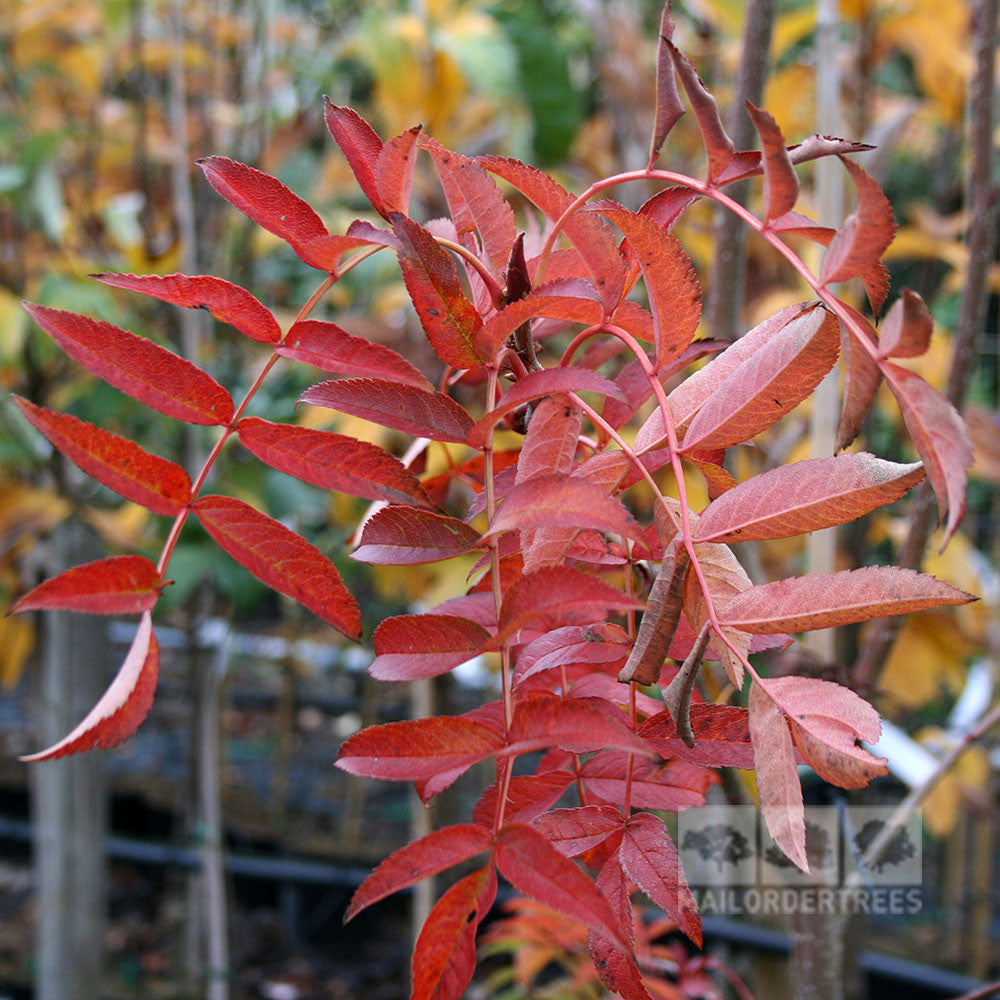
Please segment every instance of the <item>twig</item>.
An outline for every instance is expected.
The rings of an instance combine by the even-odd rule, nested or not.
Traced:
[[[996,997],[1000,992],[1000,980],[999,980],[956,998],[953,1000],[987,1000],[987,998]]]
[[[993,182],[993,131],[995,92],[995,54],[997,39],[998,0],[973,0],[971,34],[975,47],[975,71],[970,84],[968,124],[971,157],[967,203],[970,219],[965,241],[969,251],[968,268],[952,340],[953,354],[946,389],[947,398],[960,410],[964,402],[988,299],[987,278],[995,254],[998,205],[998,194]],[[868,639],[855,665],[853,675],[856,687],[862,691],[872,688],[902,626],[903,618],[892,618],[880,622]],[[918,569],[933,525],[935,509],[929,485],[925,482],[919,489],[911,509],[906,543],[900,553],[898,563],[905,568]]]

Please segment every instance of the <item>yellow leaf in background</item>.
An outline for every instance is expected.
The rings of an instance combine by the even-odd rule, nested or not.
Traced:
[[[26,661],[34,646],[35,637],[34,628],[30,619],[19,617],[2,617],[0,621],[0,684],[8,691],[16,684],[22,673]]]
[[[939,839],[947,836],[955,826],[961,801],[961,785],[953,774],[945,774],[924,801],[921,812],[923,823],[930,834]]]
[[[929,611],[911,615],[906,621],[893,647],[879,680],[879,688],[889,696],[892,705],[908,709],[919,708],[941,697],[944,692],[954,696],[961,692],[965,679],[965,661],[974,648],[961,634],[952,616],[946,612]]]
[[[33,544],[37,537],[50,531],[70,513],[70,505],[66,500],[49,491],[18,484],[0,482],[0,554],[8,554],[26,544]]]
[[[948,581],[959,588],[983,598],[979,601],[945,612],[953,617],[964,636],[977,643],[985,643],[987,639],[986,631],[990,621],[996,618],[998,609],[994,603],[997,590],[997,577],[985,557],[974,547],[970,539],[962,532],[956,533],[943,552],[939,551],[944,540],[944,533],[940,529],[931,536],[923,562],[923,571]]]
[[[20,298],[5,288],[0,288],[0,365],[6,365],[18,361],[23,346],[25,334],[28,327],[26,315],[20,305]]]
[[[776,60],[790,48],[803,40],[814,30],[816,23],[816,13],[814,4],[810,4],[802,9],[788,12],[780,15],[776,20],[772,37],[771,58]],[[841,12],[845,19],[849,16],[844,9],[844,5],[848,0],[842,0]]]
[[[764,105],[774,117],[789,144],[795,143],[815,131],[815,91],[814,72],[812,67],[800,62],[793,62],[771,74],[766,85]]]
[[[92,508],[87,511],[86,519],[112,547],[126,551],[150,547],[156,543],[149,531],[153,523],[153,515],[140,505],[133,503],[126,503],[115,509]]]
[[[933,836],[940,838],[946,836],[954,829],[962,804],[968,793],[986,788],[991,774],[991,768],[988,756],[982,748],[973,746],[960,755],[948,773],[943,776],[924,801],[922,809],[922,817],[925,826]],[[919,743],[934,745],[937,753],[945,752],[949,744],[949,737],[933,726],[917,733]]]

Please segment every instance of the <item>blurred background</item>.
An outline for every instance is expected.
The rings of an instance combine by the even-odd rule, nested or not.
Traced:
[[[234,388],[249,385],[265,358],[210,317],[112,290],[86,278],[95,271],[214,273],[248,288],[287,322],[311,293],[315,278],[285,245],[247,220],[211,191],[193,162],[207,154],[228,155],[275,174],[317,209],[334,233],[369,209],[322,122],[322,95],[357,108],[385,138],[421,122],[432,137],[464,154],[503,153],[544,167],[575,191],[606,174],[645,166],[652,118],[659,3],[640,0],[0,0],[0,607],[62,568],[116,552],[157,553],[166,526],[66,465],[19,417],[9,393],[91,420],[190,465],[211,446],[201,429],[181,429],[80,371],[20,311],[21,298],[101,317],[170,345]],[[364,674],[372,653],[349,645],[221,556],[192,523],[175,553],[158,633],[165,654],[157,703],[138,735],[122,748],[29,768],[14,759],[69,731],[114,674],[132,635],[128,624],[56,615],[0,617],[0,996],[15,998],[393,998],[406,996],[413,899],[403,894],[340,926],[349,894],[371,866],[416,833],[461,815],[478,788],[475,774],[427,812],[400,786],[354,780],[331,767],[338,743],[363,725],[429,711],[455,713],[476,705],[493,678],[482,668],[417,688],[379,685]],[[942,555],[932,540],[923,568],[985,598],[973,607],[912,615],[869,685],[910,768],[879,785],[872,801],[896,801],[994,702],[997,660],[997,484],[1000,480],[995,243],[982,282],[970,274],[970,95],[976,63],[971,25],[977,3],[934,0],[689,0],[675,3],[678,45],[694,62],[739,136],[738,96],[757,88],[791,144],[820,129],[878,146],[858,160],[885,187],[901,227],[887,255],[895,295],[906,285],[928,300],[940,333],[914,368],[942,388],[952,366],[952,337],[973,284],[979,313],[962,401],[977,451],[966,524]],[[920,914],[847,930],[860,996],[955,996],[998,974],[997,753],[978,743],[960,757],[924,804],[924,902]],[[217,465],[213,488],[259,504],[330,552],[364,608],[366,625],[461,591],[467,566],[365,567],[341,555],[363,503],[317,491],[229,450]],[[676,227],[707,289],[704,335],[730,339],[804,293],[790,269],[758,241],[737,250],[709,205],[697,203]],[[598,998],[574,929],[527,942],[517,920],[496,932],[471,996]],[[393,258],[380,254],[334,288],[329,305],[339,324],[431,365]],[[765,997],[787,993],[790,938],[781,918],[718,922],[707,938],[713,954]],[[310,372],[286,366],[264,386],[256,412],[398,445],[390,433],[355,419],[293,408]],[[830,557],[836,566],[890,560],[913,527],[902,505],[848,527]],[[809,456],[817,432],[807,410],[781,423],[737,473]],[[865,426],[865,447],[887,458],[912,460],[896,406],[887,399]],[[854,196],[807,165],[800,208],[816,216],[851,211]],[[698,130],[685,118],[671,134],[660,163],[698,175],[703,157]],[[754,570],[763,577],[815,565],[798,539],[761,547]],[[865,648],[866,635],[847,629],[820,657],[851,665]],[[678,996],[734,996],[724,975],[693,976]],[[428,175],[417,172],[417,214],[442,214],[441,197]],[[745,42],[748,16],[767,29],[762,45]]]

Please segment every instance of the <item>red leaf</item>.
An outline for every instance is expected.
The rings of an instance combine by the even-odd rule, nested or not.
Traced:
[[[693,703],[690,707],[690,720],[695,739],[694,747],[687,747],[677,733],[675,724],[667,711],[647,720],[640,728],[639,735],[646,738],[663,757],[678,756],[697,764],[712,767],[733,767],[748,769],[753,768],[753,754],[746,710],[736,706]]]
[[[907,430],[923,462],[936,496],[941,519],[946,519],[946,539],[953,535],[964,515],[966,502],[966,471],[974,464],[971,443],[961,416],[947,398],[916,374],[884,360],[880,367],[900,407]]]
[[[793,211],[789,211],[771,222],[769,227],[772,232],[778,233],[804,236],[823,246],[827,246],[835,234],[836,230],[821,225],[804,214]]]
[[[919,463],[906,465],[885,461],[862,451],[826,458],[816,458],[778,467],[743,482],[713,501],[701,515],[693,533],[695,541],[730,542],[788,537],[855,520],[880,506],[894,502],[925,476]]]
[[[588,947],[597,972],[601,980],[611,992],[619,995],[625,1000],[651,1000],[650,993],[646,990],[633,953],[623,951],[607,939],[589,929],[588,934]],[[633,938],[632,928],[634,917],[630,896],[630,890],[617,854],[606,862],[597,878],[598,889],[608,899],[622,926],[629,934],[629,944]],[[670,10],[668,2],[664,10]]]
[[[633,642],[620,626],[604,623],[583,626],[568,626],[549,631],[521,648],[514,667],[513,682],[515,686],[537,673],[559,666],[580,663],[608,664],[620,662],[626,657]]]
[[[591,212],[578,212],[565,222],[562,231],[584,261],[602,301],[609,309],[617,305],[625,286],[625,270],[609,227]],[[486,169],[508,181],[531,201],[553,222],[573,203],[573,196],[542,171],[513,159],[495,156],[485,156],[478,159]]]
[[[123,663],[109,687],[82,721],[65,737],[44,750],[18,758],[25,762],[48,760],[92,749],[105,749],[118,745],[132,736],[145,718],[151,706],[156,686],[159,666],[158,645],[152,630],[151,613],[147,610],[143,615],[132,643]]]
[[[568,858],[578,857],[604,841],[613,834],[622,830],[623,820],[622,813],[609,805],[558,809],[540,816],[532,824],[561,855]]]
[[[591,391],[624,400],[622,393],[614,383],[595,372],[583,368],[569,367],[560,367],[532,372],[520,379],[505,393],[496,407],[475,423],[468,433],[467,442],[472,448],[479,448],[484,444],[491,428],[508,414],[527,402],[545,396],[568,392]]]
[[[874,745],[881,736],[881,721],[876,710],[856,693],[840,685],[815,678],[789,676],[769,679],[764,684],[768,694],[787,716],[796,742],[806,761],[824,780],[843,788],[865,787],[874,777],[886,775],[886,760],[875,757],[859,745],[859,739]]]
[[[602,208],[600,212],[619,228],[628,239],[628,245],[637,257],[646,286],[653,318],[656,353],[655,368],[659,370],[681,355],[695,337],[701,312],[700,288],[689,258],[676,237],[660,228],[648,216],[627,211],[623,208]]]
[[[509,530],[554,527],[592,528],[600,531],[611,532],[641,541],[642,529],[620,501],[596,484],[577,477],[556,474],[537,476],[514,486],[504,499],[484,537]]]
[[[824,257],[820,276],[824,286],[859,276],[865,282],[874,313],[878,314],[885,299],[888,283],[881,257],[895,236],[896,224],[890,203],[877,183],[856,163],[840,157],[856,186],[859,199],[858,209],[848,216],[831,241]]]
[[[506,822],[529,822],[555,804],[575,778],[570,771],[555,770],[536,775],[516,775],[510,778],[507,794],[505,812]],[[472,810],[472,821],[492,828],[496,815],[499,791],[497,782],[486,789]]]
[[[212,495],[199,498],[191,505],[208,533],[223,550],[266,585],[294,599],[349,638],[360,638],[361,620],[357,603],[344,586],[336,567],[309,542],[280,523],[240,500]]]
[[[755,352],[762,348],[787,325],[817,307],[801,304],[787,307],[761,323],[725,349],[702,368],[688,376],[667,398],[679,434],[688,425],[694,415],[711,395]],[[635,449],[640,452],[648,450],[660,442],[666,435],[661,412],[657,407],[640,429],[635,439]]]
[[[496,897],[497,879],[493,866],[490,862],[486,867],[463,878],[446,892],[432,909],[416,942],[413,960],[413,987],[410,1000],[460,1000],[472,979],[476,963],[475,939],[477,927],[487,915]]]
[[[637,813],[629,819],[621,845],[619,856],[622,867],[630,879],[658,906],[677,923],[680,930],[700,948],[702,941],[701,923],[696,903],[685,878],[676,848],[660,818],[650,813]]]
[[[385,143],[380,151],[376,168],[379,194],[384,210],[382,214],[408,213],[416,155],[416,142],[422,126],[418,125],[404,132]]]
[[[276,178],[249,166],[222,156],[212,156],[196,161],[215,190],[237,208],[264,228],[288,243],[296,254],[306,263],[321,270],[332,270],[341,251],[334,253],[324,252],[323,241],[330,235],[317,213],[301,198],[295,194]],[[318,241],[315,247],[309,248],[314,241]]]
[[[493,641],[497,647],[521,629],[544,616],[562,618],[568,614],[586,614],[595,616],[609,610],[641,609],[643,603],[625,595],[596,577],[578,570],[565,567],[548,567],[524,575],[505,594],[500,615],[500,631]]]
[[[491,356],[477,352],[477,334],[482,326],[482,320],[462,290],[454,263],[448,253],[439,246],[429,232],[400,213],[390,213],[393,229],[401,244],[399,259],[405,283],[424,330],[435,352],[442,361],[458,370],[479,368]]]
[[[518,699],[510,729],[507,754],[520,754],[555,746],[573,753],[582,753],[608,748],[625,750],[649,756],[649,747],[626,726],[626,715],[600,698],[582,698],[562,699],[550,693],[541,692],[522,696]]]
[[[255,341],[275,344],[281,339],[281,328],[272,314],[250,292],[225,280],[211,276],[188,276],[181,274],[162,276],[141,276],[105,273],[92,275],[97,280],[107,285],[138,292],[166,302],[185,307],[205,309],[218,320],[228,324]]]
[[[925,354],[928,348],[933,331],[933,320],[927,307],[920,295],[908,289],[904,289],[901,295],[892,305],[882,324],[879,335],[879,356],[883,358],[890,357],[915,357]]]
[[[631,806],[638,808],[658,809],[673,812],[704,806],[706,789],[718,780],[715,774],[703,766],[679,758],[659,763],[649,760],[639,760],[632,757],[632,781],[628,784],[629,755],[617,752],[606,752],[595,756],[584,764],[581,771],[588,792],[601,800],[619,807],[624,806],[626,786],[629,787]]]
[[[376,378],[357,378],[324,382],[312,387],[302,394],[299,401],[326,407],[360,417],[393,429],[438,440],[464,443],[472,427],[472,421],[463,407],[445,394],[426,392],[408,385],[402,385]]]
[[[814,309],[791,321],[736,368],[702,405],[689,424],[683,440],[683,450],[727,447],[749,440],[772,425],[807,398],[836,362],[839,346],[838,326],[833,316],[824,309]]]
[[[679,75],[699,125],[708,158],[708,179],[710,183],[717,181],[724,170],[737,156],[735,148],[722,123],[714,96],[707,90],[690,61],[667,40],[666,45]]]
[[[764,181],[765,222],[769,226],[777,219],[794,209],[798,193],[798,178],[790,159],[780,128],[770,114],[747,101],[747,110],[761,140]]]
[[[464,245],[467,233],[478,232],[483,249],[495,275],[499,276],[506,267],[512,246],[517,236],[514,213],[509,203],[504,198],[493,180],[480,165],[465,157],[446,149],[429,137],[421,136],[421,145],[431,156],[437,169],[455,226]]]
[[[358,547],[352,554],[352,558],[365,562],[395,565],[428,563],[450,558],[471,551],[479,541],[478,533],[460,520],[419,508],[399,505],[384,508],[373,515],[365,524]]]
[[[233,403],[225,389],[197,366],[150,341],[103,321],[30,303],[23,303],[25,309],[40,326],[55,339],[68,355],[108,383],[158,411],[180,420],[203,425],[228,424],[234,413]]]
[[[306,319],[293,325],[283,343],[276,348],[277,354],[338,374],[377,378],[409,385],[422,390],[433,391],[433,386],[411,363],[390,348],[350,334],[333,323]]]
[[[458,716],[408,720],[369,727],[353,735],[341,745],[335,765],[353,775],[390,780],[417,780],[433,778],[456,769],[460,773],[479,761],[495,754],[504,747],[504,737],[494,729],[473,720]]]
[[[466,824],[446,827],[432,832],[395,851],[379,864],[356,890],[344,915],[345,923],[369,906],[407,887],[456,865],[492,847],[493,839],[491,832],[478,825]]]
[[[841,324],[841,347],[845,370],[842,411],[835,444],[835,451],[843,450],[857,437],[874,403],[882,378],[879,366],[854,333]],[[849,311],[867,339],[874,345],[877,341],[877,335],[868,320],[849,306],[845,306]]]
[[[588,876],[570,860],[564,857],[551,846],[545,836],[531,827],[523,824],[510,824],[501,829],[497,837],[496,863],[500,872],[518,891],[530,896],[572,918],[581,921],[628,951],[619,922],[609,905]]]
[[[382,141],[368,123],[353,109],[334,105],[328,98],[324,98],[324,118],[329,131],[347,160],[361,189],[378,213],[384,214],[377,178],[380,157],[383,149]]]
[[[672,40],[674,28],[670,2],[665,2],[661,16],[657,59],[656,82],[656,112],[649,159],[650,164],[655,162],[669,133],[684,112],[677,88],[672,59],[669,44]]]
[[[478,354],[491,357],[519,327],[538,316],[591,325],[600,322],[602,315],[601,301],[593,297],[593,288],[581,279],[571,278],[557,278],[534,289],[525,297],[512,302],[488,318],[477,336]]]
[[[14,401],[26,419],[58,449],[87,473],[125,498],[163,516],[176,516],[191,500],[191,482],[186,472],[174,463],[147,452],[131,441],[69,415],[56,413],[14,395]]]
[[[416,476],[392,455],[375,445],[342,435],[248,417],[238,422],[237,431],[241,444],[257,457],[272,467],[315,486],[373,500],[430,505]]]
[[[749,696],[749,725],[756,766],[756,779],[761,809],[768,829],[777,844],[802,871],[809,872],[806,848],[804,807],[791,736],[782,711],[758,683],[752,683]]]
[[[477,623],[457,616],[437,614],[399,615],[386,619],[376,628],[373,639],[376,656],[369,668],[372,677],[386,681],[407,680],[437,676],[475,657],[485,648],[491,634]]]
[[[977,598],[931,576],[894,566],[877,566],[826,574],[814,574],[780,580],[746,589],[717,609],[721,621],[735,628],[754,633],[797,632],[843,625],[945,605],[963,605]]]
[[[156,566],[146,558],[136,555],[128,555],[103,559],[72,568],[38,585],[17,601],[10,609],[10,613],[47,609],[59,609],[102,614],[128,614],[150,610],[159,598],[162,580]]]

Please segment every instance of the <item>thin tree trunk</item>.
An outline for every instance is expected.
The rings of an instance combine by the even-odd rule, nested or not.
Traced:
[[[716,206],[713,225],[714,237],[714,260],[706,307],[706,321],[711,337],[734,341],[741,335],[744,300],[746,228],[740,219],[723,206]],[[762,100],[770,58],[770,48],[774,17],[774,0],[748,0],[742,38],[741,61],[736,92],[731,106],[728,125],[730,136],[738,149],[752,148],[756,143],[756,133],[744,105],[748,100],[759,106]],[[750,187],[748,182],[741,182],[727,187],[727,195],[744,204]]]
[[[998,219],[998,194],[993,178],[995,160],[993,146],[998,0],[972,0],[970,7],[971,31],[975,55],[975,70],[970,85],[967,128],[971,157],[966,202],[969,219],[966,242],[969,252],[968,268],[952,340],[953,355],[945,395],[957,408],[962,409],[977,354],[977,345],[986,314],[988,295],[987,278],[995,256]],[[903,617],[881,620],[873,629],[855,665],[854,680],[858,690],[868,690],[876,685],[879,673],[901,628]],[[931,488],[926,482],[919,487],[911,509],[908,537],[899,554],[898,565],[909,568],[919,568],[934,521],[936,506]]]
[[[106,911],[106,884],[107,788],[103,753],[97,751],[30,765],[38,923],[36,1000],[95,1000],[99,996]],[[41,663],[38,739],[46,746],[66,735],[98,700],[108,676],[107,638],[103,620],[64,612],[47,612],[44,617],[44,642]],[[54,532],[51,575],[101,555],[95,540],[82,524],[67,522]]]

